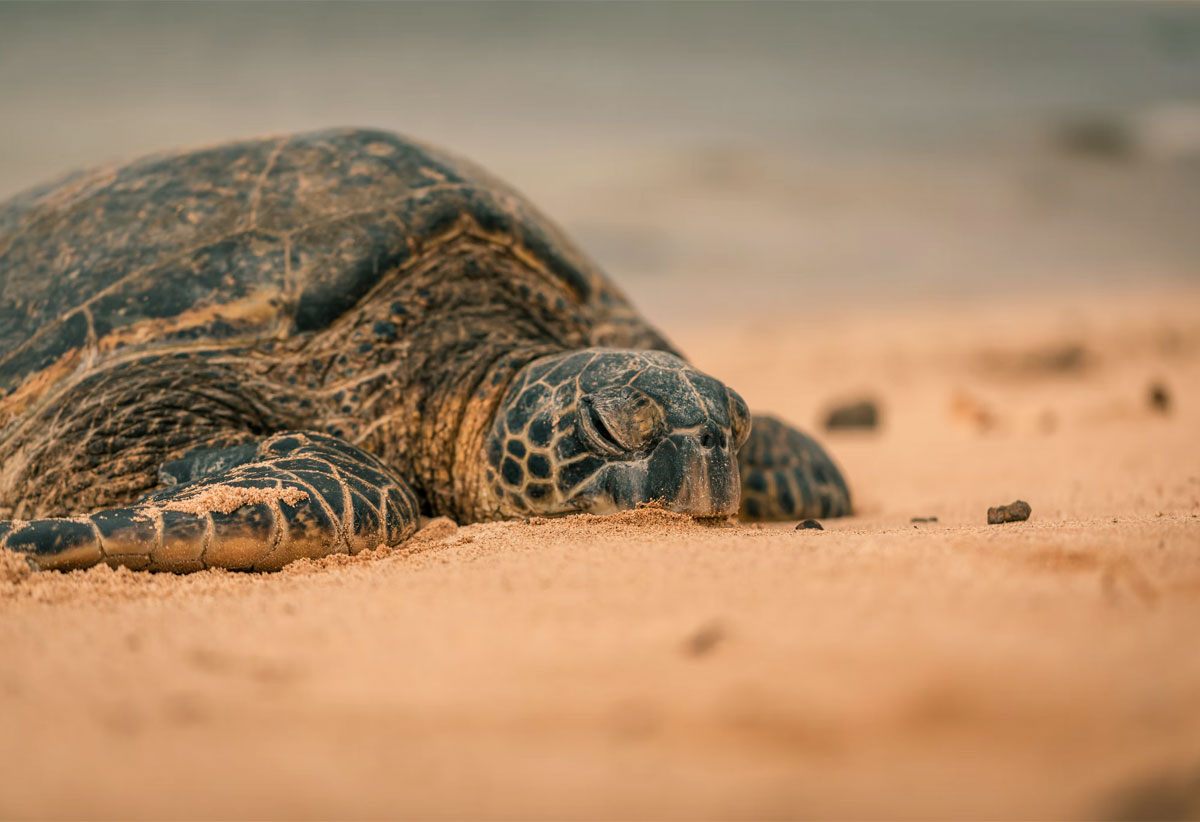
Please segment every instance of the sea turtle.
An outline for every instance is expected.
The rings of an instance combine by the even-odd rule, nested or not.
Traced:
[[[461,521],[623,510],[651,501],[701,517],[797,518],[848,514],[849,492],[836,466],[811,438],[772,418],[753,419],[740,395],[696,369],[638,314],[614,285],[522,197],[472,164],[394,133],[351,128],[237,142],[81,173],[0,204],[0,546],[47,570],[104,564],[180,572],[213,567],[274,570],[295,559],[402,543],[423,516],[445,515]]]

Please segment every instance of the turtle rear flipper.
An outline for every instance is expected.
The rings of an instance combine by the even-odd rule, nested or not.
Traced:
[[[255,459],[182,485],[167,488],[130,507],[111,509],[80,517],[0,523],[0,547],[23,555],[38,569],[73,569],[104,563],[139,569],[183,572],[209,568],[256,571],[277,570],[295,559],[356,552],[382,545],[397,546],[414,532],[419,514],[417,501],[408,485],[377,458],[337,438],[311,432],[289,432],[271,436],[258,444]]]
[[[820,445],[809,436],[773,417],[754,415],[748,440],[738,454],[742,491],[742,498],[739,516],[742,520],[781,520],[845,516],[852,512],[850,492],[838,468]]]

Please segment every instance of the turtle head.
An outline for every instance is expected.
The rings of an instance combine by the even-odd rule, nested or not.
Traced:
[[[502,400],[485,447],[487,486],[493,509],[503,516],[554,515],[574,512],[609,513],[656,501],[673,511],[700,516],[728,516],[739,510],[740,484],[736,455],[749,433],[750,419],[746,404],[737,393],[667,352],[596,349],[547,356],[531,363],[519,373]]]

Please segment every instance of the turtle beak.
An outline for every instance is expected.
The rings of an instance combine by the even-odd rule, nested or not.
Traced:
[[[709,422],[695,431],[671,434],[663,439],[645,459],[634,464],[614,463],[574,494],[570,503],[571,510],[602,514],[631,509],[642,503],[658,503],[672,511],[698,517],[726,517],[734,515],[739,509],[741,496],[740,479],[732,443],[722,430]]]
[[[664,439],[653,452],[648,463],[645,493],[647,500],[660,500],[672,511],[702,517],[724,517],[736,514],[740,503],[740,477],[730,444],[719,430],[709,424],[697,434],[674,434]]]

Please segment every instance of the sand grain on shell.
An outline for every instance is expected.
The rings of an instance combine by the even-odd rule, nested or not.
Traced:
[[[293,506],[308,498],[308,494],[304,490],[292,487],[282,488],[253,488],[225,485],[208,486],[197,494],[180,499],[172,500],[162,505],[162,510],[189,513],[201,515],[211,512],[228,514],[244,506],[259,504],[284,503]]]

